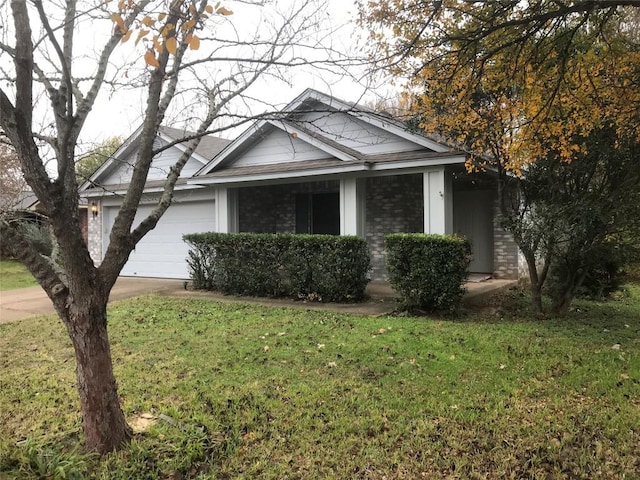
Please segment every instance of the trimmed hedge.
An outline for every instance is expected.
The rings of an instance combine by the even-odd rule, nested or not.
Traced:
[[[228,234],[212,233],[185,234],[184,239],[191,247],[187,258],[194,287],[198,289],[215,290],[226,294],[271,297],[284,297],[314,300],[325,302],[347,302],[358,301],[364,299],[370,262],[366,241],[360,237],[321,235],[266,234],[239,233]]]
[[[409,233],[405,234],[392,234],[385,237],[386,260],[390,284],[401,295],[405,308],[409,310],[440,311],[454,311],[459,305],[464,293],[463,284],[468,277],[468,268],[471,258],[471,246],[468,240],[460,236]]]

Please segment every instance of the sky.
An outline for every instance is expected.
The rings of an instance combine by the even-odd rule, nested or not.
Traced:
[[[250,94],[252,99],[237,108],[250,108],[255,114],[274,105],[281,107],[291,101],[306,88],[314,88],[347,101],[373,103],[380,94],[387,96],[389,88],[371,88],[369,77],[363,77],[365,71],[363,67],[351,68],[348,76],[308,67],[279,71],[278,78],[266,76],[251,87]],[[103,89],[85,126],[81,139],[83,143],[82,148],[86,149],[113,136],[128,137],[140,124],[145,105],[144,88],[132,89],[123,87]],[[258,36],[264,38],[269,36],[269,24],[278,21],[278,16],[272,12],[280,9],[287,14],[300,5],[300,0],[276,0],[273,5],[262,7],[251,6],[244,2],[227,1],[223,3],[235,13],[221,19],[214,28],[216,36],[228,38],[254,39]],[[321,44],[343,52],[347,55],[362,55],[365,36],[351,20],[355,17],[357,10],[352,0],[329,0],[321,3],[325,9],[322,28],[332,33],[321,40]],[[141,42],[137,47],[130,42],[119,47],[114,56],[114,64],[130,64],[127,68],[119,70],[115,78],[122,78],[125,83],[130,79],[136,81],[144,77],[146,67],[142,58],[145,50]],[[81,57],[95,56],[93,44],[100,44],[112,26],[110,22],[101,21],[81,26],[80,37],[83,41],[79,62],[85,61]],[[185,112],[192,108],[195,113],[199,111],[192,98],[187,95],[183,98],[176,98],[174,107],[165,123],[171,124],[185,118]],[[325,53],[307,48],[298,50],[297,54],[308,60],[321,58]],[[233,138],[241,133],[248,125],[219,133],[222,137]],[[208,68],[199,70],[199,76],[215,75]],[[234,54],[241,51],[241,46],[234,49],[227,49],[226,54]],[[208,44],[203,41],[201,49],[206,49]],[[185,79],[185,86],[195,85]]]

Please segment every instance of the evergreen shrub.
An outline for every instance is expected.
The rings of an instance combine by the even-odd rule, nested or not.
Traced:
[[[272,234],[234,233],[232,234],[212,233],[185,234],[184,239],[191,247],[187,258],[194,288],[219,291],[226,294],[269,297],[282,297],[315,300],[325,302],[352,302],[364,299],[370,265],[366,240],[353,236]]]
[[[405,308],[410,311],[420,310],[429,312],[438,311],[452,312],[457,309],[464,293],[463,285],[468,277],[468,268],[471,258],[471,247],[468,240],[460,236],[408,233],[386,235],[385,242],[387,269],[391,286],[400,294]]]

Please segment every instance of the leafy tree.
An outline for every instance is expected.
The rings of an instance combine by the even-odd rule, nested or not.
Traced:
[[[640,135],[640,87],[638,72],[640,53],[639,31],[640,5],[635,1],[622,0],[602,1],[580,0],[561,2],[553,0],[490,2],[470,2],[462,0],[392,2],[374,1],[360,4],[361,22],[371,29],[373,56],[381,68],[390,72],[412,92],[435,98],[434,104],[465,112],[478,93],[509,97],[516,93],[522,109],[509,115],[518,143],[510,148],[523,160],[544,153],[543,147],[549,139],[559,139],[566,158],[577,134],[586,136],[591,129],[603,126],[598,120],[603,118],[631,136]]]
[[[321,48],[328,33],[322,6],[306,0],[289,6],[284,12],[263,5],[237,4],[244,13],[236,19],[225,5],[201,0],[67,0],[56,2],[16,0],[0,2],[4,24],[0,34],[0,60],[3,77],[9,80],[0,86],[0,126],[14,147],[26,182],[31,186],[51,224],[63,273],[34,250],[22,233],[5,220],[0,220],[1,240],[11,245],[17,258],[26,265],[48,295],[67,330],[75,351],[78,387],[86,447],[101,453],[120,448],[132,435],[121,407],[114,377],[107,328],[106,306],[111,289],[135,245],[153,228],[170,205],[176,180],[203,135],[239,126],[259,117],[248,114],[242,105],[254,101],[251,88],[262,77],[281,78],[288,67],[318,65],[326,71],[339,71],[349,62],[334,50]],[[138,151],[132,178],[112,228],[109,245],[99,268],[94,265],[82,237],[78,209],[78,183],[75,170],[78,141],[101,91],[111,88],[113,92],[139,87],[144,93],[145,103]],[[153,157],[171,145],[159,147],[153,143],[159,127],[172,114],[193,134],[179,140],[187,147],[172,168],[153,211],[134,228],[133,223]],[[55,157],[55,171],[44,167],[49,156]],[[94,35],[79,37],[79,32],[90,26]],[[261,26],[257,29],[245,26],[253,21]]]
[[[493,168],[497,173],[502,223],[513,235],[527,261],[534,309],[542,312],[542,289],[553,261],[558,261],[556,246],[560,240],[550,233],[563,228],[555,205],[539,200],[548,190],[535,191],[536,162],[546,165],[585,158],[591,147],[597,155],[603,155],[603,149],[589,140],[603,131],[614,131],[618,142],[606,144],[615,150],[640,138],[640,86],[638,72],[640,45],[637,40],[638,9],[629,7],[635,2],[558,2],[551,0],[531,2],[468,2],[460,0],[444,0],[431,2],[372,2],[361,6],[361,21],[371,27],[376,50],[373,55],[385,69],[401,81],[420,128],[448,139],[472,153],[469,169]],[[524,171],[531,181],[522,184],[522,195],[515,195],[509,185],[517,184]]]
[[[75,166],[77,178],[77,183],[80,185],[90,177],[101,165],[107,161],[124,141],[122,137],[115,136],[108,139],[96,147],[86,155],[81,157],[76,163]]]
[[[523,232],[520,242],[523,252],[535,254],[534,260],[542,258],[544,277],[539,279],[539,287],[543,286],[547,271],[550,275],[549,290],[554,314],[563,314],[567,312],[576,293],[589,273],[607,266],[607,262],[616,260],[611,256],[611,240],[615,241],[617,249],[624,250],[629,242],[640,233],[640,221],[637,214],[640,203],[640,143],[620,140],[613,127],[593,131],[586,141],[588,148],[585,152],[578,152],[571,162],[561,161],[559,152],[553,153],[527,166],[520,180],[522,195],[518,219],[513,216],[508,219],[516,232]]]

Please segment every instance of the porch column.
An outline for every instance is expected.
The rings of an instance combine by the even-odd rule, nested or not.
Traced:
[[[364,236],[365,231],[364,227],[365,217],[365,179],[348,178],[340,180],[340,235],[353,235]]]
[[[215,211],[216,231],[220,233],[232,233],[238,231],[238,214],[237,191],[226,187],[220,187],[216,189],[215,202]]]
[[[423,172],[423,190],[424,212],[424,233],[449,234],[453,233],[453,207],[452,180],[443,167],[432,169]]]

